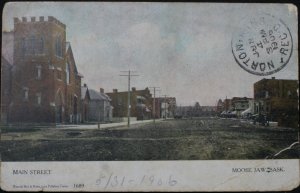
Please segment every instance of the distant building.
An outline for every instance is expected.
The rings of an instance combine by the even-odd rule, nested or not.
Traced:
[[[137,118],[137,120],[149,119],[153,116],[151,114],[153,105],[152,98],[152,94],[151,96],[150,91],[147,87],[143,90],[138,90],[134,87],[133,86],[130,92],[130,116],[133,117]],[[107,93],[107,95],[112,99],[111,103],[114,109],[113,112],[113,117],[116,118],[120,118],[127,117],[128,107],[128,91],[118,92],[118,90],[114,88],[112,93]]]
[[[249,116],[254,114],[253,107],[253,100],[252,98],[244,97],[234,97],[230,99],[225,98],[223,102],[222,102],[221,98],[218,102],[217,105],[216,110],[220,116],[229,118],[232,117],[249,117]]]
[[[216,110],[218,114],[219,112],[219,114],[223,111],[224,107],[224,102],[223,104],[222,99],[219,99],[217,103],[217,109]]]
[[[108,122],[112,121],[113,109],[113,108],[111,105],[111,99],[108,95],[104,93],[104,89],[100,88],[100,92],[96,91],[92,89],[88,89],[89,96],[90,98],[88,108],[88,121],[93,122]]]
[[[177,106],[175,114],[176,114],[176,116],[188,117],[192,117],[193,115],[193,106],[183,106],[179,105],[181,106]]]
[[[233,97],[231,100],[231,104],[232,108],[237,116],[237,117],[241,117],[242,113],[243,112],[248,109],[249,109],[250,105],[250,101],[252,100],[251,98],[243,97]]]
[[[253,115],[255,114],[255,100],[250,98],[248,100],[248,108],[241,112],[240,115],[241,116],[244,118],[249,118]]]
[[[89,121],[89,109],[90,97],[88,88],[86,84],[83,84],[85,85],[81,87],[81,113],[82,117],[81,122],[85,122]]]
[[[193,106],[177,106],[175,113],[176,116],[189,117],[198,117],[213,116],[217,114],[217,107],[215,106],[200,106],[199,102],[197,105],[197,103]]]
[[[155,115],[155,118],[161,118],[162,116],[162,99],[160,98],[155,98],[155,113],[154,110],[154,98],[151,98],[151,101],[152,105],[153,106],[149,107],[149,109],[152,113],[151,112],[151,116],[153,119]]]
[[[218,113],[217,110],[217,106],[201,106],[201,112],[202,110],[201,116],[214,116]]]
[[[298,102],[299,98],[299,80],[294,80],[276,79],[273,76],[272,79],[263,79],[255,83],[254,84],[255,113],[262,114],[266,114],[272,121],[276,121],[279,125],[284,126],[298,127],[299,115],[299,106]]]
[[[224,104],[223,107],[223,111],[227,111],[226,112],[228,111],[232,111],[233,110],[232,105],[232,100],[230,99],[226,99],[228,98],[224,99],[223,104]]]
[[[14,30],[13,32],[14,40],[11,94],[11,101],[9,107],[10,116],[8,121],[15,122],[33,122],[62,123],[79,123],[81,118],[80,111],[81,88],[80,88],[82,76],[78,73],[70,44],[66,42],[66,25],[50,15],[47,19],[43,17],[32,17],[29,19],[23,16],[21,21],[19,18],[14,18]]]
[[[173,118],[175,116],[176,106],[176,98],[174,97],[160,97],[155,99],[160,103],[159,110],[160,115],[159,117],[163,118],[167,117],[168,118]]]

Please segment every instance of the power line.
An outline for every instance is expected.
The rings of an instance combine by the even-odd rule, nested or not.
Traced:
[[[138,76],[140,75],[132,74],[130,73],[135,72],[137,71],[133,71],[127,70],[129,71],[119,71],[122,72],[126,72],[129,74],[122,74],[119,76],[127,76],[128,78],[128,109],[127,116],[128,120],[127,125],[129,128],[130,124],[130,114],[131,108],[130,93],[130,83],[131,77]]]

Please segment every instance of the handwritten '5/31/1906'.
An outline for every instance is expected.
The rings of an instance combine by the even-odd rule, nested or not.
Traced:
[[[137,186],[141,185],[158,186],[168,186],[173,187],[171,186],[176,186],[178,183],[174,176],[170,175],[166,178],[167,177],[158,177],[154,175],[144,175],[140,177],[136,178],[130,178],[126,176],[122,176],[114,175],[112,172],[109,176],[101,175],[96,181],[96,185],[100,186],[104,186],[105,189],[110,187],[112,188],[126,186]]]

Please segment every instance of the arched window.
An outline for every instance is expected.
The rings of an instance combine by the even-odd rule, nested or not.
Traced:
[[[70,84],[70,66],[68,62],[66,64],[66,83],[69,84]]]

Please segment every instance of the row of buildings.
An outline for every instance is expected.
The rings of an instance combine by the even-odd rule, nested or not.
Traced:
[[[153,98],[148,87],[142,90],[138,90],[133,86],[130,92],[130,96],[131,106],[130,104],[131,112],[131,116],[137,119],[137,120],[141,120],[153,118],[173,117],[176,109],[176,97],[159,97]],[[111,98],[112,102],[111,104],[114,108],[113,113],[113,117],[118,118],[127,117],[128,101],[128,91],[119,92],[116,88],[112,90],[114,91],[106,94]]]
[[[254,94],[254,98],[240,97],[234,97],[230,99],[219,100],[217,106],[217,110],[220,115],[223,116],[249,117],[255,115],[262,115],[267,116],[269,120],[277,122],[281,126],[298,127],[299,115],[299,81],[297,80],[276,79],[274,76],[270,79],[265,78],[253,84]]]
[[[1,77],[1,123],[13,122],[58,123],[105,122],[120,119],[127,116],[127,92],[118,92],[116,88],[110,93],[104,93],[102,87],[98,90],[89,89],[87,85],[82,83],[83,75],[78,72],[71,45],[66,38],[66,25],[50,15],[48,18],[42,16],[38,18],[34,17],[28,18],[14,18],[14,27],[13,31],[2,33]],[[158,118],[164,115],[169,116],[173,116],[174,111],[176,104],[176,98],[158,98],[154,100],[148,88],[141,90],[131,89],[131,116],[137,119],[148,119],[154,116]],[[152,107],[156,106],[156,112]]]
[[[216,106],[201,106],[197,101],[194,106],[178,106],[176,110],[176,116],[188,117],[211,116],[231,117],[246,118],[253,118],[262,115],[268,118],[269,121],[278,122],[278,126],[298,127],[299,115],[299,81],[297,80],[276,79],[274,76],[270,79],[263,78],[259,81],[254,83],[253,88],[254,94],[253,98],[245,97],[234,97],[230,99],[219,99]]]

